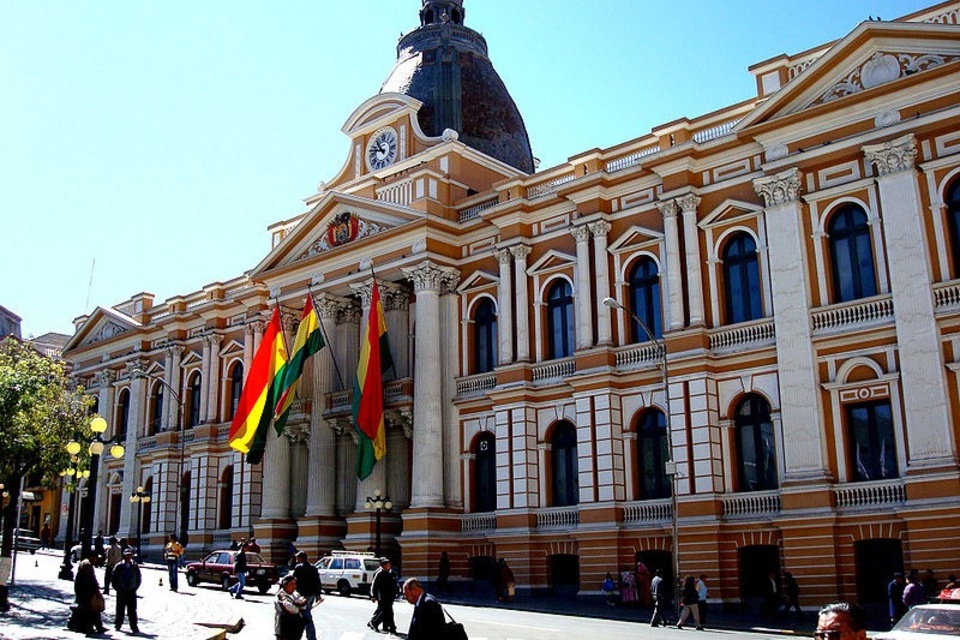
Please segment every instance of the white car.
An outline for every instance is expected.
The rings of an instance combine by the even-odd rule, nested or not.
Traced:
[[[919,605],[912,608],[896,623],[891,631],[877,634],[873,636],[873,640],[929,640],[946,639],[955,640],[960,634],[960,603],[947,603]]]
[[[334,551],[331,555],[321,558],[315,565],[319,571],[322,590],[326,593],[336,590],[340,595],[348,596],[354,593],[369,595],[374,572],[380,567],[379,558],[372,554],[344,551]]]

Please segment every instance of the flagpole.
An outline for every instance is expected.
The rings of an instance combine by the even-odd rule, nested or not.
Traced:
[[[328,348],[338,379],[340,386],[340,390],[344,390],[345,386],[341,371],[338,364],[334,351],[327,335],[323,321],[319,315],[311,285],[308,282],[308,295],[310,296],[314,311],[317,316],[319,326],[325,342]]]

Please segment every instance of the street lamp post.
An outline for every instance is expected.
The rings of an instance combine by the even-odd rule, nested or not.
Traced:
[[[129,501],[133,504],[137,504],[138,509],[137,528],[137,562],[142,564],[142,514],[143,504],[151,502],[151,494],[145,491],[143,486],[138,486],[136,491],[131,496]]]
[[[74,577],[72,566],[71,551],[73,544],[73,530],[78,478],[90,476],[89,469],[83,471],[79,467],[79,459],[76,455],[80,450],[80,443],[72,442],[67,445],[67,449],[71,454],[71,466],[60,473],[63,478],[70,478],[70,484],[65,487],[69,494],[66,531],[64,541],[64,552],[63,559],[58,576],[59,579],[73,581]]]
[[[375,551],[377,558],[381,557],[381,511],[385,509],[389,511],[393,506],[390,498],[382,494],[381,489],[375,489],[373,497],[367,497],[363,507],[366,509],[375,509]]]
[[[119,442],[120,435],[104,440],[101,435],[107,430],[107,422],[101,417],[95,417],[90,424],[90,428],[93,433],[92,438],[89,442],[88,450],[90,454],[90,478],[88,483],[89,489],[86,503],[82,515],[81,529],[84,535],[81,541],[82,549],[82,557],[88,557],[90,549],[94,512],[96,503],[97,483],[100,457],[107,445],[111,445],[109,451],[115,459],[122,458],[125,452],[124,448]],[[80,443],[72,442],[67,445],[69,453],[72,445]]]
[[[604,306],[621,310],[628,314],[640,327],[649,340],[657,345],[664,393],[667,448],[669,459],[664,462],[665,473],[670,477],[671,493],[671,537],[674,580],[674,588],[675,604],[679,603],[679,597],[681,580],[678,536],[677,467],[674,457],[672,444],[671,413],[666,341],[656,337],[646,323],[630,310],[611,297],[605,297],[602,302]]]

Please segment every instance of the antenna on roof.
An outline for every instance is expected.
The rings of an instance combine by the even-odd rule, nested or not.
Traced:
[[[90,309],[90,296],[92,288],[94,276],[95,264],[95,256],[92,261],[88,286],[86,301],[84,308],[87,313]]]

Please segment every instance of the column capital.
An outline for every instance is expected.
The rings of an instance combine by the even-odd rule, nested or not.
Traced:
[[[513,259],[513,255],[509,248],[504,248],[500,249],[494,249],[492,253],[493,253],[499,264],[504,265],[509,265]]]
[[[342,298],[334,297],[327,293],[323,293],[314,296],[314,306],[321,320],[336,320],[339,307],[348,301]]]
[[[512,254],[517,262],[524,262],[531,252],[532,251],[530,247],[520,244],[522,245],[517,245],[510,248]]]
[[[217,348],[222,342],[223,336],[219,334],[210,332],[202,336],[202,340],[204,344],[213,348]]]
[[[117,378],[116,374],[110,370],[100,370],[94,376],[95,380],[100,388],[105,388],[115,382]]]
[[[584,224],[584,225],[575,226],[570,229],[570,233],[576,240],[578,244],[588,242],[590,238],[590,234],[589,225]]]
[[[756,193],[764,199],[765,207],[772,207],[798,201],[802,185],[801,181],[802,173],[795,167],[775,175],[755,179],[753,183]]]
[[[676,200],[671,199],[664,201],[659,201],[655,204],[661,212],[664,218],[672,218],[676,217],[679,211],[679,207]]]
[[[866,145],[862,147],[866,159],[875,166],[880,177],[913,170],[915,166],[917,147],[915,137],[912,133],[887,142],[874,145]]]
[[[401,269],[405,274],[414,281],[414,290],[418,293],[426,291],[434,291],[441,293],[454,289],[459,279],[459,272],[455,269],[438,265],[428,260],[415,267]]]
[[[410,292],[408,288],[402,285],[393,285],[385,288],[382,292],[383,297],[384,309],[386,312],[393,311],[404,311],[409,308]]]
[[[182,344],[172,343],[168,343],[163,347],[167,355],[172,358],[176,358],[181,357],[185,349],[185,348]]]
[[[602,220],[587,224],[592,234],[596,237],[604,237],[608,235],[612,226],[609,222]]]
[[[300,319],[300,314],[281,308],[281,324],[284,330],[288,332],[294,332]]]
[[[693,193],[689,193],[676,198],[676,202],[684,214],[695,213],[701,201],[700,197]]]

